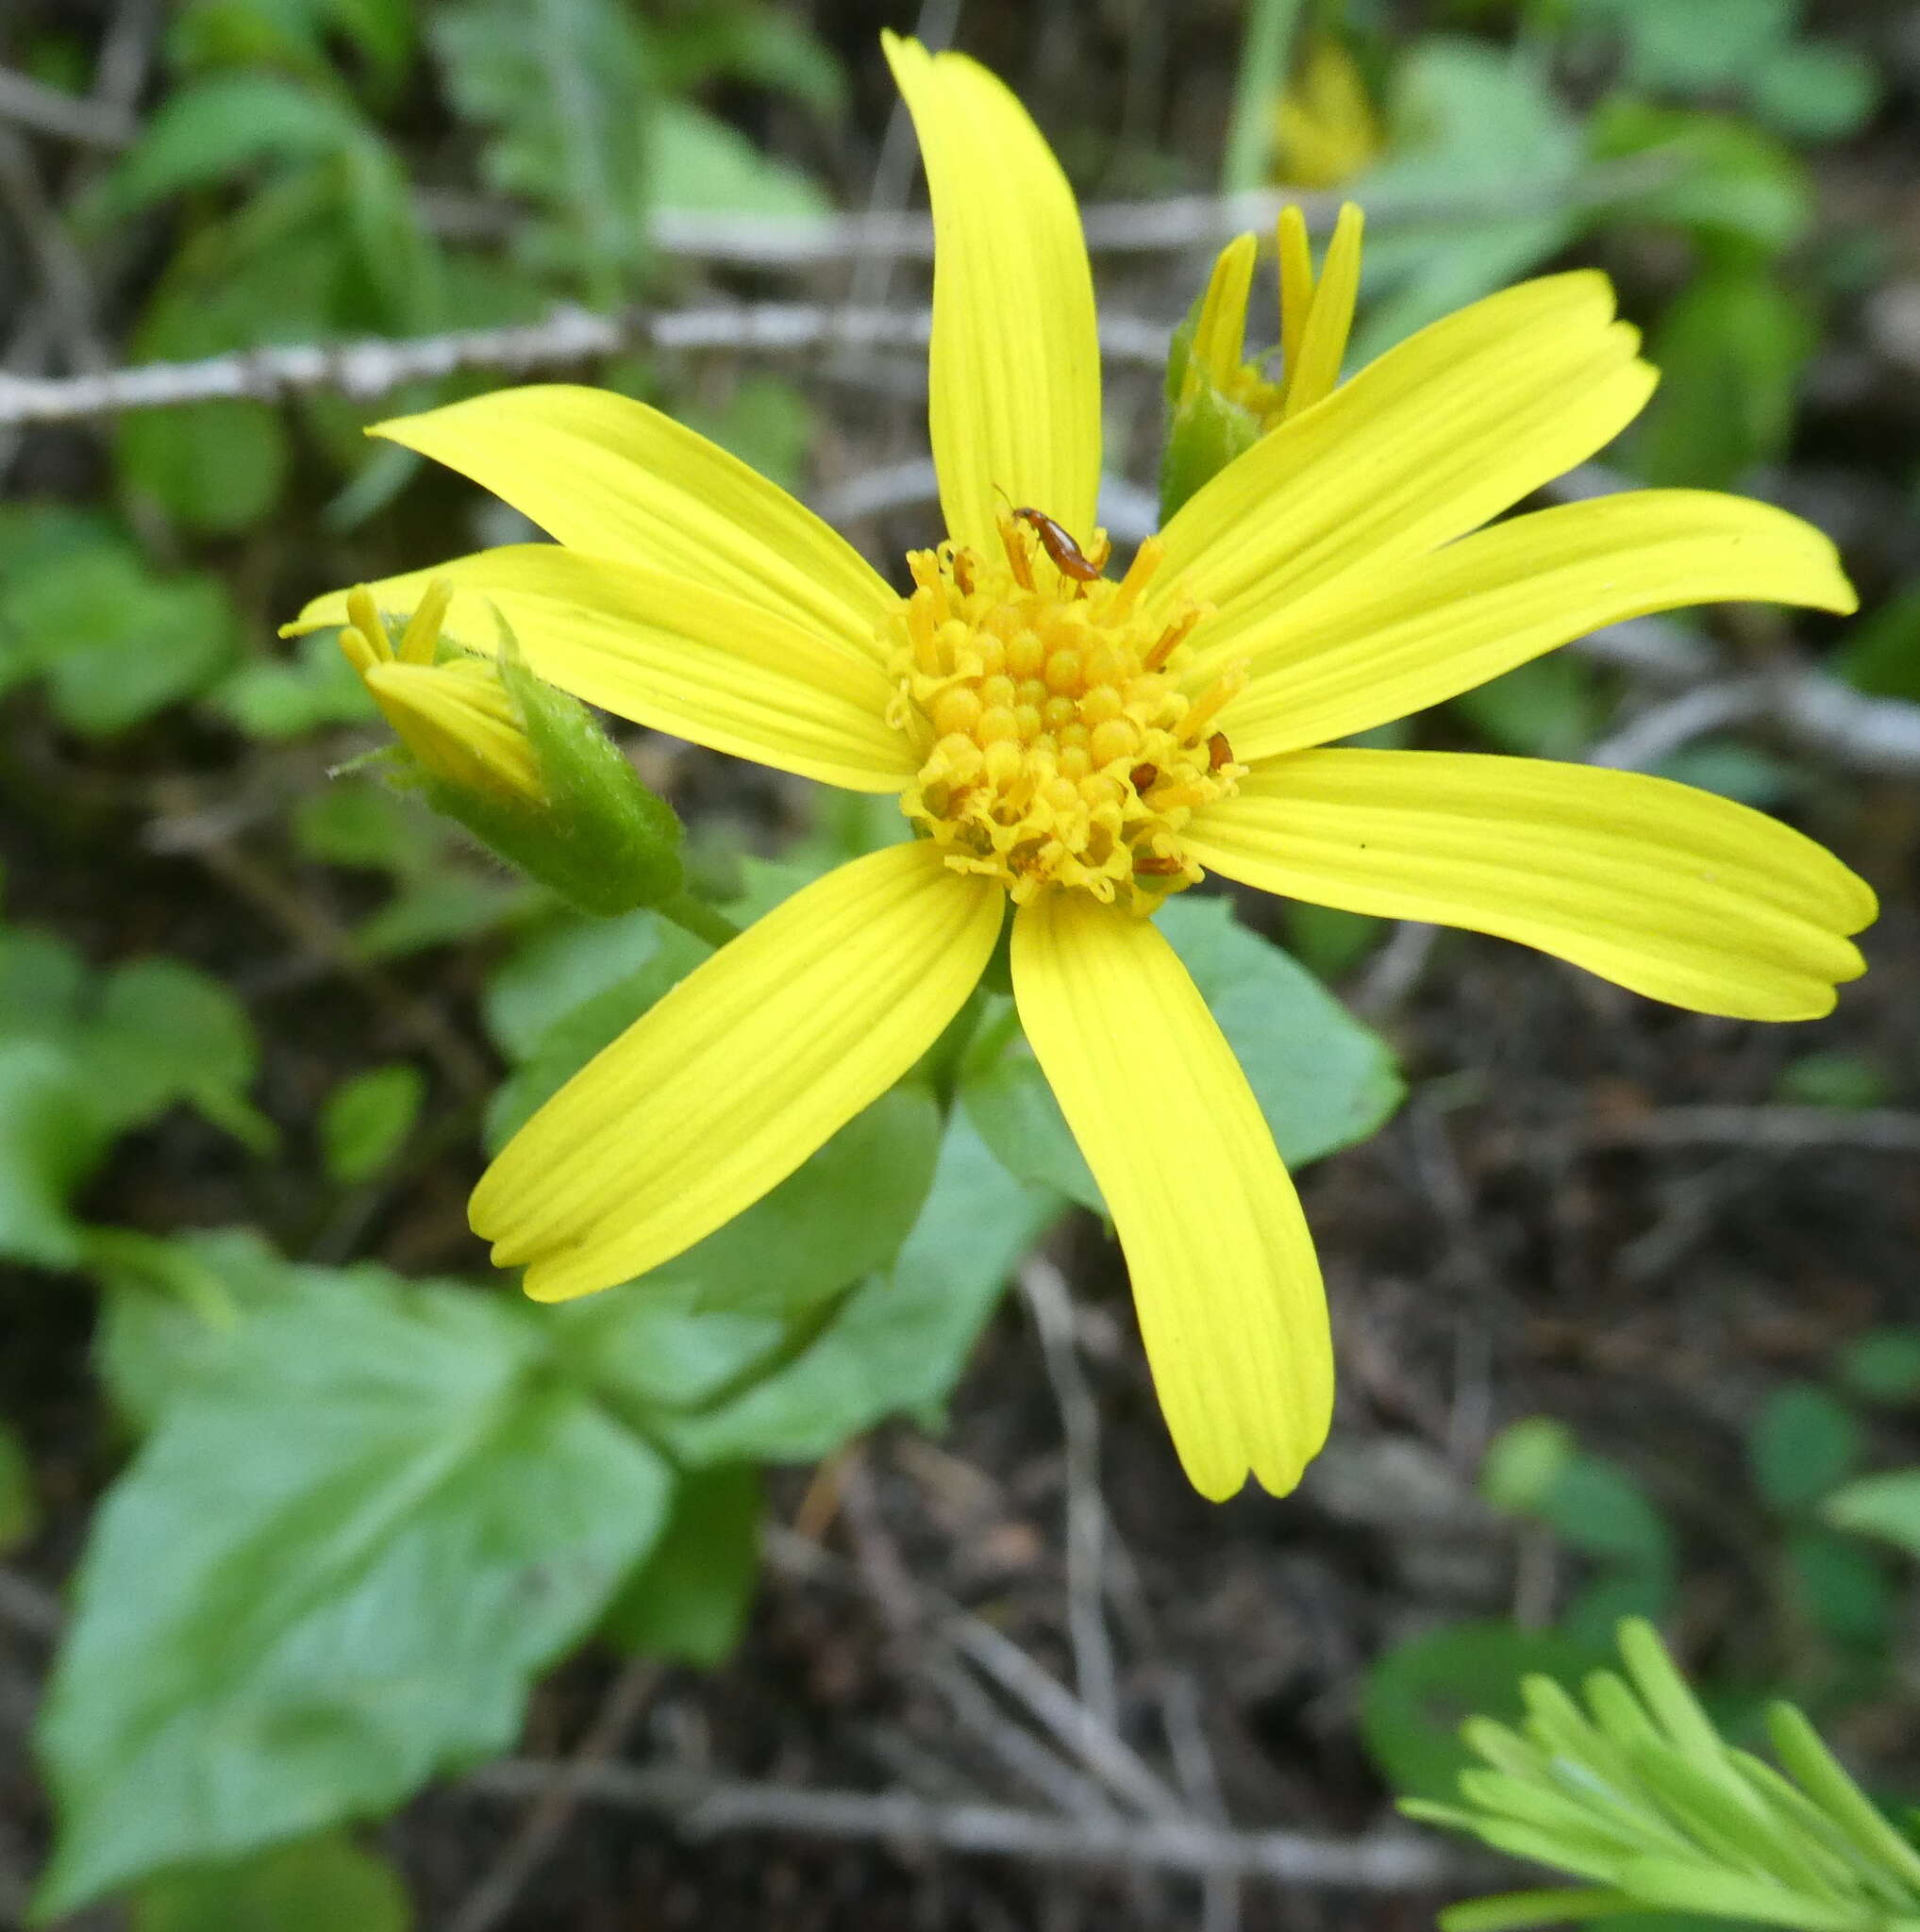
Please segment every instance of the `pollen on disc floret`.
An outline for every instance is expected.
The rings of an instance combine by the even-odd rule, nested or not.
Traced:
[[[1122,579],[1077,579],[1055,566],[1027,525],[1008,516],[1000,521],[1001,557],[947,545],[909,555],[915,589],[890,613],[884,634],[899,688],[889,719],[912,736],[924,761],[901,798],[903,810],[940,848],[954,870],[996,879],[1023,905],[1047,888],[1072,889],[1142,914],[1203,875],[1182,848],[1181,833],[1196,807],[1231,791],[1244,773],[1212,720],[1244,677],[1238,669],[1195,694],[1183,684],[1187,637],[1206,610],[1192,604],[1171,618],[1144,619],[1136,606],[1163,552],[1158,538],[1148,538]],[[1104,538],[1091,555],[1104,564]]]

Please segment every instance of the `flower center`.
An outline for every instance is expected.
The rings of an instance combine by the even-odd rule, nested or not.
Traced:
[[[1087,560],[1062,547],[1058,526],[1019,514],[1001,519],[1002,558],[947,545],[908,557],[916,588],[890,615],[882,631],[899,688],[889,720],[911,734],[924,761],[900,801],[908,817],[936,842],[954,870],[998,879],[1024,905],[1047,887],[1077,889],[1143,915],[1203,874],[1182,848],[1180,834],[1196,807],[1231,791],[1244,772],[1211,721],[1245,677],[1239,667],[1195,696],[1182,686],[1187,637],[1206,609],[1190,602],[1168,621],[1144,619],[1136,606],[1163,552],[1158,538],[1148,538],[1120,581],[1069,573],[1106,563],[1104,537]]]

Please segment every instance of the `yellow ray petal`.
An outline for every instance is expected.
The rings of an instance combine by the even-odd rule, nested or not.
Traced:
[[[1195,649],[1221,652],[1283,605],[1350,571],[1377,583],[1386,568],[1469,531],[1593,453],[1632,420],[1652,390],[1655,373],[1635,358],[1637,333],[1612,319],[1612,290],[1600,274],[1579,272],[1529,282],[1495,294],[1422,330],[1245,451],[1186,503],[1164,529],[1165,560],[1142,606],[1156,615],[1184,593],[1214,603],[1218,612],[1194,633]]]
[[[1100,377],[1092,279],[1077,208],[1065,176],[1023,107],[995,76],[959,54],[930,55],[916,42],[884,34],[882,43],[916,127],[928,181],[936,239],[933,330],[929,365],[929,428],[948,531],[955,541],[997,554],[998,488],[1017,506],[1038,507],[1084,544],[1092,541],[1100,462]]]
[[[1622,492],[1519,517],[1460,540],[1409,571],[1364,583],[1342,579],[1241,633],[1227,650],[1199,653],[1191,675],[1198,690],[1228,655],[1250,658],[1252,675],[1221,720],[1242,761],[1328,741],[1436,704],[1599,626],[1650,612],[1719,600],[1770,601],[1847,611],[1857,603],[1828,539],[1781,509],[1729,495],[1688,490]]]
[[[754,603],[777,617],[815,628],[862,657],[881,660],[876,627],[895,600],[884,581],[845,541],[784,491],[712,442],[643,404],[608,391],[567,384],[508,389],[378,425],[370,432],[408,446],[464,475],[521,511],[563,544],[611,559],[668,571]]]
[[[1012,941],[1014,992],[1025,1029],[1110,1209],[1127,1258],[1155,1387],[1183,1466],[1197,1490],[1217,1501],[1239,1491],[1249,1471],[1273,1494],[1286,1493],[1325,1440],[1332,1396],[1331,1351],[1319,1269],[1296,1197],[1242,1070],[1180,962],[1156,927],[1075,893],[1047,893],[1016,913]]]
[[[445,577],[455,588],[445,633],[472,650],[491,652],[498,647],[497,612],[510,625],[529,670],[559,688],[619,715],[730,754],[859,791],[899,790],[918,766],[905,737],[884,722],[893,688],[877,663],[859,661],[819,632],[752,603],[671,573],[592,558],[558,545],[531,544],[493,549],[372,585],[381,610],[410,610],[435,578]],[[306,631],[345,621],[345,595],[336,592],[310,603],[288,631]]]
[[[1337,385],[1347,344],[1360,285],[1363,216],[1358,205],[1344,204],[1297,338],[1294,364],[1285,370],[1285,416],[1291,418],[1323,400]]]
[[[800,891],[705,963],[570,1081],[510,1141],[476,1186],[469,1209],[475,1231],[493,1242],[496,1265],[527,1264],[526,1291],[538,1299],[561,1300],[613,1285],[667,1260],[752,1204],[911,1067],[958,1012],[990,958],[1001,921],[1004,893],[948,871],[928,844],[915,841],[854,860]]]
[[[1776,821],[1716,795],[1658,777],[1600,768],[1479,755],[1339,749],[1300,752],[1255,768],[1235,796],[1202,808],[1186,834],[1186,849],[1204,865],[1268,891],[1356,911],[1463,926],[1538,947],[1648,996],[1704,1012],[1771,1021],[1816,1017],[1832,1008],[1835,986],[1864,970],[1858,950],[1845,938],[1876,916],[1873,891],[1822,847]]]

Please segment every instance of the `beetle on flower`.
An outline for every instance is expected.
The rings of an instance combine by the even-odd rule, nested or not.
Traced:
[[[967,1001],[1007,921],[1019,1017],[1114,1217],[1159,1395],[1184,1468],[1206,1495],[1291,1489],[1326,1436],[1333,1386],[1326,1302],[1301,1209],[1244,1074],[1151,914],[1210,871],[1269,891],[1367,913],[1453,924],[1531,944],[1649,996],[1705,1012],[1776,1021],[1818,1016],[1862,963],[1847,937],[1874,916],[1869,889],[1802,835],[1729,801],[1649,775],[1500,757],[1335,748],[1332,741],[1447,698],[1606,623],[1721,597],[1853,608],[1830,543],[1785,512],[1718,493],[1645,490],[1485,524],[1605,444],[1642,408],[1655,382],[1599,274],[1567,273],[1510,289],[1431,325],[1337,386],[1359,245],[1350,227],[1316,319],[1301,233],[1282,234],[1295,357],[1256,441],[1197,490],[1117,577],[1063,575],[1019,505],[1099,558],[1100,381],[1090,270],[1071,190],[1023,108],[980,66],[889,37],[886,49],[920,134],[937,236],[929,419],[947,538],[910,558],[904,596],[791,496],[641,403],[569,386],[519,389],[459,403],[380,429],[493,489],[559,541],[493,550],[372,587],[381,609],[411,609],[433,576],[454,586],[446,631],[485,652],[499,613],[540,677],[624,717],[829,784],[898,796],[917,837],[843,865],[722,948],[552,1098],[506,1146],[474,1192],[472,1223],[537,1298],[564,1299],[619,1283],[676,1255],[764,1193],[914,1064]],[[337,595],[309,607],[300,629],[343,621]],[[1205,354],[1238,357],[1215,316]]]

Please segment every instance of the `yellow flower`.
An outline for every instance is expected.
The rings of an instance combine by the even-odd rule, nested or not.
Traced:
[[[1206,869],[1267,891],[1390,917],[1442,921],[1528,942],[1654,997],[1711,1013],[1782,1020],[1822,1014],[1862,962],[1845,937],[1873,916],[1870,891],[1818,845],[1739,805],[1648,775],[1485,756],[1319,747],[1445,698],[1603,624],[1721,597],[1853,608],[1830,544],[1783,511],[1710,492],[1645,491],[1487,523],[1614,437],[1654,385],[1599,274],[1569,273],[1505,291],[1427,328],[1276,427],[1198,491],[1117,580],[1082,582],[1054,526],[1096,559],[1101,391],[1090,270],[1070,189],[1013,95],[974,62],[888,37],[887,51],[917,125],[930,182],[937,241],[929,421],[948,541],[914,557],[905,598],[800,504],[711,444],[640,403],[568,386],[495,392],[385,426],[383,432],[490,487],[558,539],[451,562],[455,632],[484,638],[497,605],[538,675],[615,712],[723,751],[860,791],[899,794],[922,836],[846,864],[798,893],[696,971],[533,1116],[480,1181],[471,1218],[541,1299],[584,1294],[658,1266],[748,1206],[916,1063],[975,989],[1011,905],[1011,973],[1021,1020],[1115,1218],[1160,1396],[1183,1465],[1206,1495],[1291,1488],[1326,1434],[1333,1383],[1325,1301],[1304,1218],[1245,1078],[1150,910]],[[376,587],[391,608],[414,602],[425,574]],[[307,609],[302,628],[340,622],[341,598]]]
[[[1384,144],[1381,126],[1357,63],[1344,43],[1335,37],[1316,37],[1294,80],[1279,98],[1274,116],[1274,178],[1288,184],[1311,189],[1336,188],[1361,175],[1378,156]]]
[[[1326,398],[1338,382],[1359,291],[1363,216],[1356,204],[1343,206],[1316,279],[1303,212],[1291,204],[1280,210],[1276,236],[1280,282],[1281,365],[1277,377],[1268,378],[1259,364],[1244,360],[1244,331],[1258,243],[1251,233],[1240,235],[1220,252],[1201,301],[1187,370],[1189,387],[1207,382],[1218,394],[1246,410],[1263,433]]]
[[[489,658],[459,655],[436,662],[441,628],[455,591],[452,583],[438,577],[423,588],[396,646],[371,591],[362,586],[345,594],[344,608],[350,622],[340,633],[339,644],[403,745],[430,775],[461,789],[513,801],[539,803],[543,795],[539,766],[517,708]]]

